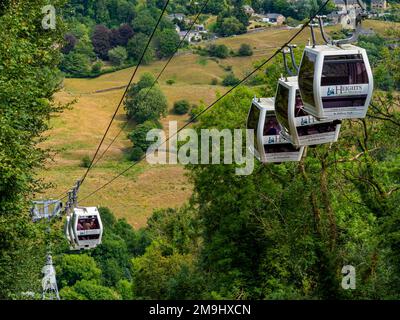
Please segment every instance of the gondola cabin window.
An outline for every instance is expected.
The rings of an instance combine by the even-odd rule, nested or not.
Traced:
[[[284,129],[284,130],[290,134],[290,126],[288,120],[288,115],[289,93],[289,89],[283,85],[279,83],[278,87],[275,106],[276,114],[277,118]]]
[[[266,116],[263,133],[264,136],[278,136],[280,133],[280,127],[278,122],[275,116]]]
[[[79,218],[78,221],[77,229],[78,231],[87,230],[93,230],[100,229],[98,220],[96,216],[92,217]]]
[[[305,51],[303,56],[302,63],[299,75],[299,85],[303,91],[301,93],[303,102],[313,106],[315,106],[314,93],[314,77],[315,71],[316,55],[310,52]]]
[[[340,55],[336,56],[325,56],[321,79],[321,87],[328,87],[327,96],[322,99],[324,109],[333,108],[343,108],[364,106],[368,97],[368,93],[363,88],[369,84],[369,79],[366,67],[362,55]]]
[[[304,117],[309,115],[303,110],[304,105],[299,90],[296,90],[295,107],[295,117]]]
[[[356,84],[368,84],[368,76],[364,61],[362,55],[349,55],[345,56],[326,56],[324,61],[322,74],[321,81],[321,86],[351,85]]]
[[[254,145],[256,149],[258,144],[257,142],[258,132],[258,127],[260,116],[260,109],[256,106],[255,106],[253,102],[249,115],[248,120],[248,124],[247,128],[251,130],[254,130]]]

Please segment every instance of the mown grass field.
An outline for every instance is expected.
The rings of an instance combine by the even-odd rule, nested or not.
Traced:
[[[63,90],[56,95],[56,101],[62,103],[76,101],[72,108],[50,120],[52,128],[47,134],[48,140],[42,147],[52,147],[57,153],[52,161],[48,162],[45,170],[38,174],[46,182],[51,182],[54,187],[47,190],[43,197],[54,197],[67,190],[86,170],[80,166],[82,158],[87,155],[92,157],[100,140],[123,93],[123,89],[99,93],[94,91],[126,85],[134,69],[130,68],[93,79],[65,79]],[[234,73],[240,78],[253,68],[253,63],[270,55],[299,30],[268,30],[225,39],[218,39],[215,43],[223,43],[236,51],[242,43],[249,43],[253,48],[255,56],[243,58],[237,57],[216,61],[190,54],[176,56],[161,78],[160,84],[168,99],[171,109],[174,102],[180,99],[186,99],[195,104],[202,102],[208,104],[215,100],[217,92],[224,93],[228,88],[209,85],[214,78],[221,80],[226,73],[222,67],[232,66]],[[94,205],[109,207],[119,217],[123,217],[136,228],[145,225],[148,217],[155,209],[180,206],[189,199],[193,190],[182,166],[176,165],[153,166],[143,162],[90,199],[80,204],[89,206]],[[126,136],[133,127],[131,123],[104,157],[90,173],[80,192],[80,198],[84,197],[108,181],[132,163],[125,158],[132,144]],[[124,109],[121,107],[103,146],[103,151],[126,121]],[[157,75],[164,65],[165,61],[159,61],[147,66],[141,66],[134,82],[146,71]],[[169,120],[177,120],[181,126],[188,116],[177,116],[170,113],[162,122],[165,128]],[[369,22],[365,25],[381,33],[388,25],[382,22]],[[305,44],[311,35],[306,30],[297,38],[296,43]],[[168,79],[176,80],[174,85],[165,84]]]

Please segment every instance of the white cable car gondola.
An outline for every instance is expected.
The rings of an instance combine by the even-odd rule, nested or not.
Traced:
[[[315,37],[312,30],[314,44],[311,46],[306,46],[301,63],[298,82],[305,111],[319,119],[336,120],[358,118],[365,118],[373,93],[373,76],[366,50],[356,46],[347,43],[353,41],[356,37],[332,42],[328,40],[324,32],[323,27],[322,17],[319,17],[321,31],[326,44],[320,45],[315,45]]]
[[[260,161],[264,163],[278,163],[294,161],[300,161],[304,151],[304,147],[296,148],[289,142],[280,135],[280,127],[275,115],[274,106],[274,98],[253,98],[252,105],[248,116],[247,127],[249,129],[254,130],[254,141],[250,149],[254,156]]]
[[[103,229],[103,227],[99,211],[96,207],[78,207],[73,209],[73,211],[71,215],[67,217],[65,228],[65,232],[66,236],[70,243],[70,250],[85,250],[92,249],[101,244]]]
[[[300,94],[297,76],[287,77],[282,77],[278,82],[277,91],[275,101],[275,110],[277,118],[281,126],[281,135],[287,140],[297,147],[316,145],[335,142],[338,140],[341,126],[341,121],[337,120],[333,120],[321,121],[306,113],[303,108],[303,103]],[[292,65],[298,73],[298,67],[295,61],[293,49],[296,46],[289,46],[290,51],[292,58]],[[289,74],[294,75],[288,66],[286,57],[287,51],[283,51],[284,62],[286,70]]]

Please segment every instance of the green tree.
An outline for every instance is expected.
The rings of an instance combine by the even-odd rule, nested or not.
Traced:
[[[226,4],[225,1],[217,0],[210,0],[208,4],[205,9],[205,13],[209,13],[214,15],[218,15],[220,13],[226,8]]]
[[[109,59],[112,64],[116,66],[120,66],[121,65],[127,60],[128,56],[127,51],[124,47],[118,46],[118,47],[111,49],[108,53]]]
[[[127,97],[131,99],[135,98],[138,93],[142,90],[148,88],[149,88],[155,84],[155,78],[151,73],[145,72],[141,77],[138,83],[133,85],[129,90],[127,94]]]
[[[81,54],[87,57],[90,61],[95,61],[97,58],[95,52],[94,54],[94,50],[93,46],[90,41],[86,41],[80,40],[75,47],[73,53]]]
[[[139,62],[148,41],[148,37],[145,34],[141,33],[137,33],[134,37],[129,40],[127,47],[128,55],[133,61],[138,62]],[[147,64],[151,62],[153,60],[154,56],[154,49],[151,45],[147,49],[142,61],[143,64]]]
[[[133,293],[133,289],[132,282],[131,282],[127,280],[119,280],[117,284],[116,289],[122,300],[133,300],[134,296]]]
[[[156,23],[156,21],[152,16],[149,11],[145,10],[141,10],[138,14],[134,19],[132,22],[132,26],[135,33],[141,33],[147,36],[150,36]]]
[[[103,64],[100,60],[96,62],[92,65],[92,71],[91,69],[92,74],[100,74],[101,71],[103,66]]]
[[[60,295],[61,299],[66,300],[119,300],[120,296],[117,292],[107,287],[85,280],[81,280],[77,282],[71,287],[65,287],[60,290]]]
[[[207,47],[207,51],[208,50],[210,56],[215,57],[217,57],[223,59],[227,58],[229,55],[229,48],[225,45],[218,45],[212,44]]]
[[[128,95],[126,100],[125,107],[127,111],[127,114],[130,119],[134,119],[138,124],[143,123],[148,120],[155,121],[159,120],[161,117],[166,115],[168,107],[167,99],[161,90],[158,86],[155,86],[149,90],[147,87],[139,91],[136,95],[132,96],[132,94]],[[135,90],[134,86],[131,90]]]
[[[59,48],[54,43],[62,43],[65,30],[62,20],[57,19],[57,29],[49,31],[42,30],[40,23],[44,19],[40,9],[49,3],[44,0],[34,0],[30,1],[2,1],[0,20],[0,131],[0,240],[0,299],[7,299],[19,297],[21,292],[40,290],[39,274],[45,258],[44,237],[45,232],[41,227],[30,222],[29,211],[30,204],[29,199],[33,198],[33,193],[43,189],[43,185],[35,176],[36,171],[42,166],[49,155],[47,151],[39,147],[39,142],[45,139],[41,136],[49,127],[48,119],[54,113],[62,110],[54,104],[52,97],[60,89],[61,75],[58,68],[61,58]],[[51,3],[57,7],[63,6],[62,0]]]
[[[160,127],[158,124],[152,121],[147,121],[141,124],[140,124],[129,134],[129,138],[132,142],[133,143],[135,148],[139,148],[144,152],[146,152],[148,148],[153,142],[149,141],[146,140],[147,133],[153,129],[156,129]]]
[[[159,33],[157,37],[157,53],[160,58],[167,58],[173,55],[175,52],[180,40],[179,36],[174,29],[166,29]]]
[[[135,162],[140,160],[145,154],[145,152],[139,147],[133,147],[129,155],[129,160],[130,160]]]
[[[78,53],[72,52],[69,54],[65,55],[61,64],[60,67],[61,70],[69,74],[76,76],[87,76],[89,73],[91,69],[90,68],[90,63],[89,59],[86,55]]]
[[[199,279],[198,275],[196,275],[193,256],[189,255],[184,255],[169,251],[168,246],[166,249],[162,242],[155,241],[146,249],[146,253],[142,256],[132,260],[133,286],[134,296],[144,299],[190,299],[198,289],[201,283]],[[187,275],[182,282],[183,274]]]
[[[63,255],[57,265],[57,269],[56,269],[58,281],[62,287],[70,286],[74,285],[77,281],[82,280],[89,280],[95,283],[99,282],[101,278],[101,269],[97,265],[94,259],[87,255]]]
[[[226,37],[234,35],[242,34],[247,32],[246,26],[241,23],[237,18],[233,17],[226,17],[228,18],[223,18],[219,24],[217,21],[217,30],[216,30],[221,36]]]

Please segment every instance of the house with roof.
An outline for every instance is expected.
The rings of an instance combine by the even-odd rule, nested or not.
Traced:
[[[286,19],[282,14],[274,13],[269,13],[267,14],[262,14],[256,15],[256,21],[258,21],[266,23],[274,24],[278,25],[282,25],[286,20]]]
[[[179,13],[173,13],[175,14],[171,14],[167,16],[168,19],[172,21],[173,21],[177,20],[181,22],[185,21],[186,17],[185,14]]]
[[[371,0],[371,10],[374,11],[385,10],[389,7],[388,6],[387,0]]]
[[[203,36],[202,33],[193,30],[188,33],[187,31],[181,31],[178,33],[181,41],[182,40],[185,39],[189,44],[193,42],[199,42],[203,40]]]

